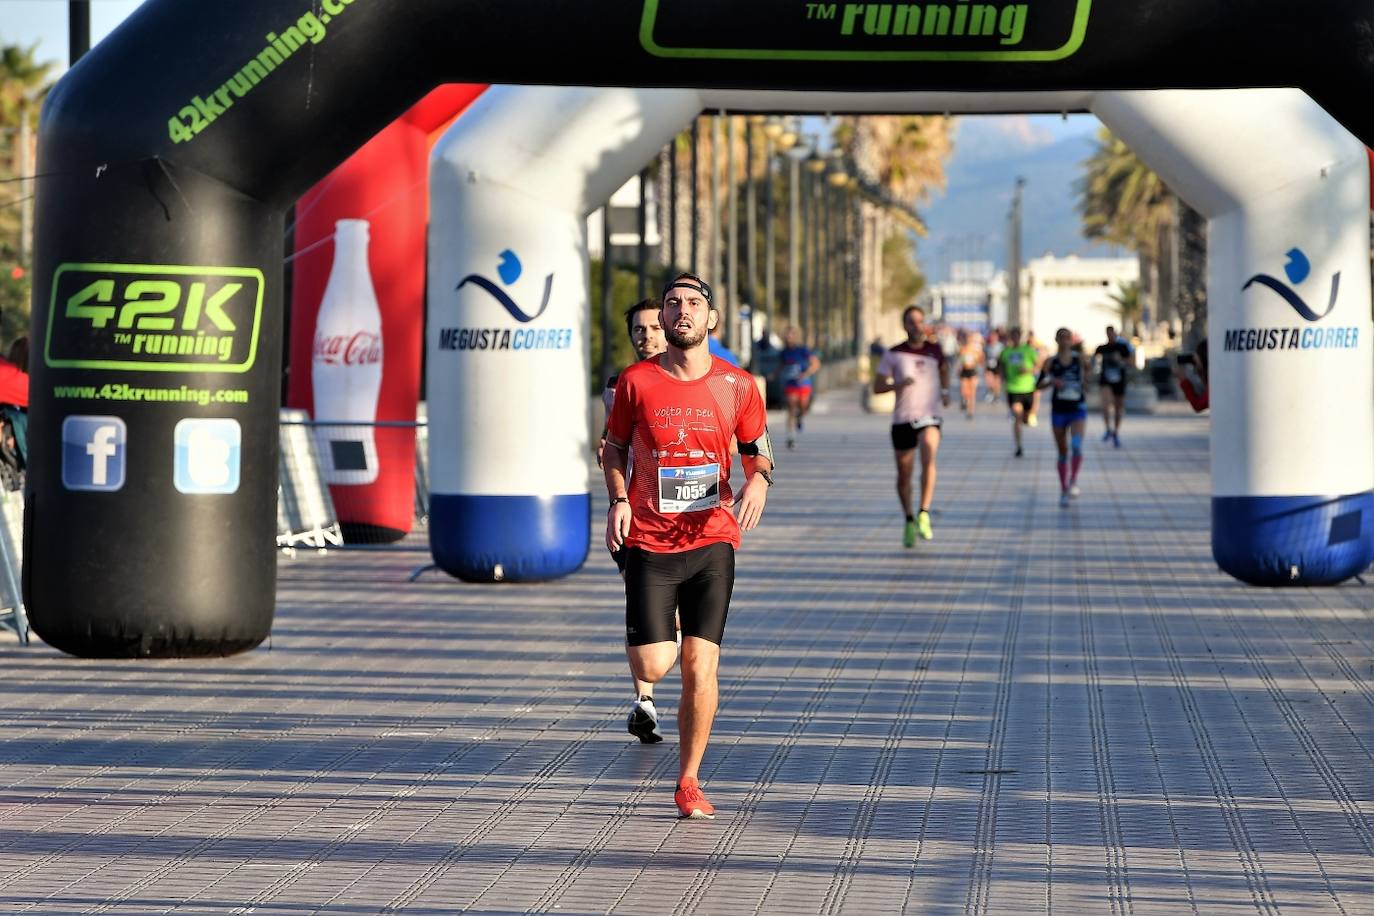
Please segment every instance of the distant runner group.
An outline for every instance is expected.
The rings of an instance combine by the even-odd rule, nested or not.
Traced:
[[[676,663],[681,670],[682,692],[677,715],[681,755],[674,799],[681,818],[713,818],[715,809],[702,792],[699,772],[716,713],[721,649],[735,578],[735,556],[744,533],[759,525],[772,483],[774,463],[760,387],[713,335],[721,322],[709,284],[693,274],[680,274],[667,285],[660,300],[643,300],[626,312],[626,327],[638,361],[606,382],[607,423],[597,451],[609,497],[605,542],[625,579],[626,650],[635,691],[626,729],[646,745],[664,740],[653,690]],[[957,362],[961,410],[973,419],[981,373],[991,402],[1004,391],[1012,424],[1015,459],[1024,456],[1023,426],[1035,426],[1040,392],[1048,390],[1063,508],[1078,496],[1087,413],[1086,392],[1096,363],[1107,440],[1119,449],[1131,348],[1111,327],[1090,360],[1069,328],[1055,333],[1056,351],[1046,359],[1018,328],[981,339],[963,332],[948,350],[935,339],[922,308],[913,305],[902,314],[906,340],[880,354],[871,389],[876,394],[894,393],[890,438],[896,461],[897,492],[904,517],[902,544],[907,548],[934,537],[931,517],[945,409],[951,405],[951,370]],[[796,448],[812,398],[821,359],[804,345],[800,328],[787,328],[776,374],[786,406],[788,449]],[[746,477],[739,493],[731,489],[732,457],[738,453]],[[917,455],[921,461],[919,500],[912,487]]]

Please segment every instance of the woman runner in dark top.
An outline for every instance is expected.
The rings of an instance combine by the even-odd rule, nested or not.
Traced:
[[[1057,354],[1044,364],[1037,382],[1037,389],[1052,388],[1052,428],[1058,452],[1058,473],[1061,485],[1060,507],[1068,507],[1071,499],[1080,495],[1077,480],[1083,457],[1082,447],[1087,417],[1085,390],[1088,372],[1083,354],[1074,350],[1072,333],[1066,328],[1060,328],[1056,333]]]

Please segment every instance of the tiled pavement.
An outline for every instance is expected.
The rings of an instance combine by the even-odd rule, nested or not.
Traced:
[[[599,548],[581,574],[547,586],[476,587],[431,574],[405,582],[424,552],[303,554],[280,562],[279,615],[271,646],[231,660],[111,664],[0,644],[0,913],[369,913],[382,912],[867,913],[1374,913],[1374,589],[1255,591],[1221,577],[1209,559],[1205,421],[1177,413],[1129,420],[1121,451],[1090,444],[1081,503],[1058,509],[1049,430],[1033,430],[1026,459],[1013,461],[1001,412],[948,423],[933,542],[902,550],[885,422],[832,397],[808,426],[801,451],[785,453],[762,530],[747,539],[724,658],[722,711],[702,775],[720,815],[714,822],[677,822],[671,802],[675,741],[642,748],[622,731],[630,687],[622,657],[619,581]],[[674,710],[675,674],[660,688],[661,709]]]

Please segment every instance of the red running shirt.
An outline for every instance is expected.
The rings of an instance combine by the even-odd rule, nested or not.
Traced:
[[[729,485],[732,435],[745,444],[760,439],[766,432],[766,411],[752,375],[715,357],[707,376],[690,382],[673,378],[653,358],[627,368],[619,378],[607,432],[611,442],[629,446],[632,463],[628,485],[632,522],[626,545],[657,553],[682,552],[715,543],[741,544],[737,520],[726,506],[733,498]]]

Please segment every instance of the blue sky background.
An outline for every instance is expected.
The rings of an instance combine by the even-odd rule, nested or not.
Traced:
[[[1027,259],[1046,254],[1112,255],[1113,250],[1081,239],[1074,184],[1081,172],[1080,163],[1091,153],[1099,123],[1093,116],[1076,115],[1065,118],[1058,116],[968,116],[960,118],[953,156],[947,166],[948,188],[918,206],[930,230],[918,243],[919,258],[930,280],[947,279],[949,263],[958,260],[990,260],[1004,267],[1007,256],[1007,217],[1016,176],[1027,178],[1023,250]],[[52,61],[59,73],[67,68],[67,0],[0,0],[0,43],[38,44],[38,59]],[[92,0],[92,44],[97,43],[138,7],[143,0]],[[213,0],[186,0],[190,2],[217,2]]]
[[[68,43],[67,0],[0,0],[0,43],[28,45],[38,42],[38,60],[55,62],[59,72],[67,68]],[[110,32],[140,4],[142,0],[91,0],[91,36],[93,45]],[[192,0],[192,2],[213,2],[213,0]]]

